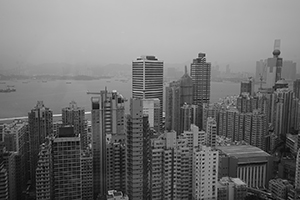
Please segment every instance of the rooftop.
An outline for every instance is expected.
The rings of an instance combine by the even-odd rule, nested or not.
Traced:
[[[241,158],[265,157],[269,157],[270,155],[264,151],[256,147],[249,145],[233,145],[231,146],[217,146],[217,149],[221,151],[228,156],[232,157]]]

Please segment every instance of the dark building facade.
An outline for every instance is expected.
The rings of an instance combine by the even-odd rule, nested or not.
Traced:
[[[210,101],[210,91],[211,71],[211,63],[206,62],[206,57],[205,53],[199,53],[197,58],[193,59],[191,66],[190,74],[192,78],[193,84],[193,104],[198,106],[200,110],[199,120],[199,124],[198,126],[201,131],[203,129],[202,120],[202,112],[203,104],[205,103],[209,103]]]

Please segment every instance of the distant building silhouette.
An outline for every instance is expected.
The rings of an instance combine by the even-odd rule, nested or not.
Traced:
[[[274,87],[276,82],[280,80],[282,77],[282,69],[283,59],[279,57],[281,52],[280,51],[280,40],[275,40],[273,55],[273,58],[268,58],[267,61],[267,75],[266,82],[267,88],[272,88]]]

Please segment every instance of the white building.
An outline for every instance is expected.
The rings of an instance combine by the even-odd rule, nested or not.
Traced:
[[[219,154],[217,150],[215,150],[210,147],[203,146],[198,148],[194,149],[193,155],[192,174],[192,191],[193,199],[198,200],[216,200],[217,198],[217,192],[218,170],[218,158]]]

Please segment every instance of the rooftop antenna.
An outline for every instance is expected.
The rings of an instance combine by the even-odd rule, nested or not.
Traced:
[[[279,57],[279,56],[281,52],[280,53],[280,48],[281,40],[280,39],[276,39],[274,42],[274,48],[273,53],[274,57]]]
[[[185,66],[185,74],[187,74],[188,73],[186,64]]]

